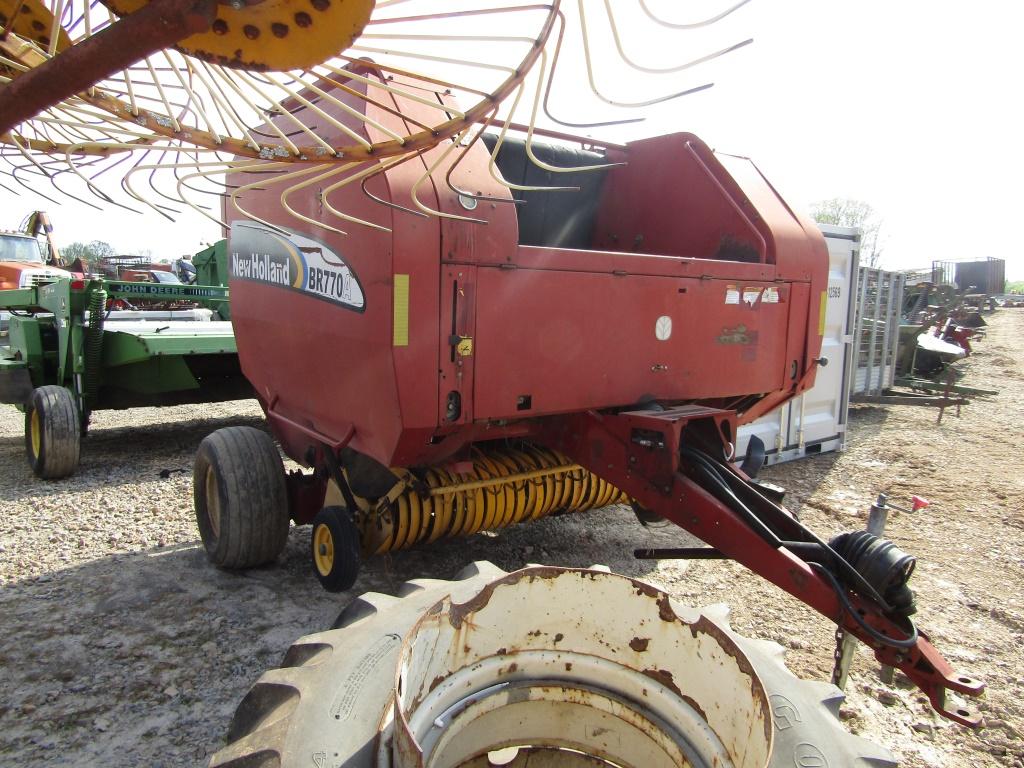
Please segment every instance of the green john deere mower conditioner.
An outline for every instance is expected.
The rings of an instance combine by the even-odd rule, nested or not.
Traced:
[[[10,312],[8,347],[0,347],[0,402],[13,404],[25,413],[25,439],[27,458],[34,473],[45,480],[71,476],[78,466],[81,440],[87,432],[91,412],[96,410],[226,401],[250,397],[253,391],[240,371],[231,322],[224,320],[228,298],[227,287],[60,278],[49,284],[24,289],[0,291],[0,307]],[[172,310],[114,309],[110,307],[134,307],[149,302],[192,307]]]

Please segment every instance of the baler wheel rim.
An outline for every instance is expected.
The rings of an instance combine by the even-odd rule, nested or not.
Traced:
[[[617,495],[617,488],[612,484],[602,478],[601,479],[604,485],[603,492],[599,500],[598,508],[602,508],[611,504]]]
[[[214,468],[212,464],[207,470],[204,484],[206,497],[207,509],[207,516],[211,529],[216,537],[220,536],[221,515],[219,486]]]
[[[40,456],[41,450],[41,432],[42,432],[38,410],[33,409],[30,418],[30,440],[32,457],[36,459]]]
[[[419,543],[425,520],[424,521],[422,501],[418,495],[412,494],[409,498],[409,521],[407,534],[405,544],[403,548],[409,548],[414,546]]]
[[[493,518],[489,523],[489,531],[508,526],[511,509],[510,500],[515,498],[511,494],[511,489],[502,480],[500,471],[495,464],[488,456],[481,454],[477,460],[488,474],[497,482],[493,496]]]
[[[408,537],[410,522],[409,500],[406,498],[399,498],[394,506],[393,513],[393,521],[394,530],[392,547],[396,550],[403,548]]]
[[[538,502],[536,486],[528,479],[512,483],[515,494],[515,508],[516,514],[512,521],[517,524],[533,519],[533,510]],[[501,463],[505,466],[514,474],[526,472],[533,468],[523,462],[517,454],[507,454],[500,457]]]
[[[409,508],[410,514],[409,529],[405,545],[407,548],[420,543],[427,521],[425,515],[425,510],[421,498],[416,494],[409,496]]]
[[[487,495],[486,490],[482,487],[474,490],[467,494],[467,499],[469,503],[470,513],[467,517],[466,525],[461,535],[465,536],[474,535],[483,529],[486,520],[484,516],[488,513]],[[488,479],[486,473],[479,468],[475,466],[470,476],[474,480],[480,481]]]
[[[589,484],[593,476],[590,473],[584,472],[578,477],[573,476],[573,486],[572,507],[577,508],[587,496]]]
[[[507,493],[507,489],[494,465],[482,455],[476,459],[487,477],[494,481],[494,484],[484,489],[488,502],[489,514],[485,522],[486,530],[493,530],[500,527],[505,516]]]
[[[334,564],[334,540],[329,527],[324,524],[319,524],[314,528],[313,537],[313,550],[314,564],[321,576],[329,576]]]
[[[310,547],[312,570],[323,588],[327,591],[336,593],[346,591],[354,585],[359,575],[361,546],[359,530],[349,510],[341,506],[329,506],[320,510],[314,519]],[[324,552],[320,550],[321,545],[325,545]]]

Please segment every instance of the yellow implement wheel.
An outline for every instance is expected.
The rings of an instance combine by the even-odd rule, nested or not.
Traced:
[[[32,41],[47,50],[51,41],[50,35],[54,26],[53,13],[39,0],[0,0],[0,26],[5,28],[9,27],[15,34]],[[71,41],[64,27],[57,25],[58,40],[55,50],[62,51],[71,46]]]
[[[25,410],[25,444],[27,459],[34,474],[43,479],[60,479],[73,474],[79,463],[81,432],[81,424],[75,398],[71,391],[62,386],[46,385],[34,390]]]
[[[211,465],[206,471],[205,488],[208,520],[214,536],[220,536],[220,496],[216,473]]]
[[[241,69],[286,71],[314,66],[346,50],[362,32],[374,8],[375,0],[262,0],[258,2],[226,2],[218,4],[216,17],[209,30],[188,37],[178,43],[178,50],[214,64]],[[147,4],[149,0],[102,0],[107,7],[119,16],[131,14]]]
[[[38,458],[41,452],[41,426],[38,410],[32,410],[30,417],[30,435],[31,453],[33,458]]]
[[[318,573],[322,578],[328,575],[333,571],[335,554],[333,536],[329,527],[323,523],[315,527],[313,534],[313,560]]]
[[[352,515],[346,508],[339,506],[329,506],[322,509],[314,518],[311,539],[311,559],[315,575],[326,590],[332,592],[340,592],[350,589],[357,579],[360,565],[360,539],[358,529]]]

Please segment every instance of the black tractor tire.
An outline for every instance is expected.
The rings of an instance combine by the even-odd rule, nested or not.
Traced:
[[[390,715],[396,667],[405,636],[422,615],[446,596],[459,604],[480,593],[484,587],[508,574],[487,561],[471,564],[450,581],[424,579],[403,583],[395,596],[367,592],[347,605],[331,630],[301,638],[286,652],[280,668],[265,672],[241,701],[229,727],[226,745],[212,756],[209,768],[304,767],[323,756],[325,765],[343,765],[347,768],[377,768],[379,726]],[[763,683],[772,711],[774,741],[769,768],[810,765],[837,768],[893,768],[897,765],[887,750],[844,730],[837,717],[844,695],[832,684],[799,680],[783,665],[783,648],[775,643],[745,638],[734,633],[728,625],[728,610],[722,605],[702,609],[701,614],[722,629],[743,651]],[[515,768],[535,764],[519,756],[510,765]],[[609,606],[594,606],[594,611],[612,611]],[[671,601],[676,612],[688,610]]]
[[[33,472],[37,477],[48,480],[65,478],[74,473],[79,463],[81,438],[81,422],[73,393],[65,387],[52,385],[35,388],[25,411],[25,442],[28,461]]]
[[[359,573],[360,565],[360,538],[358,530],[350,512],[342,506],[329,506],[322,509],[314,518],[311,539],[311,560],[313,571],[322,586],[326,591],[334,593],[346,591],[354,585]]]
[[[288,501],[283,464],[275,443],[267,433],[252,427],[226,427],[211,433],[201,443],[196,456],[193,475],[194,505],[198,527],[208,558],[217,567],[228,569],[244,569],[271,563],[280,555],[286,545],[289,529]]]

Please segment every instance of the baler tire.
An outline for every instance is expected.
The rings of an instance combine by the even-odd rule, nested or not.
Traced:
[[[288,501],[283,464],[276,445],[267,433],[252,427],[228,427],[217,430],[204,438],[197,452],[193,476],[194,502],[197,524],[208,558],[217,567],[227,569],[244,569],[267,564],[276,560],[286,545],[289,531]]]
[[[450,594],[453,603],[467,600],[507,573],[487,561],[469,565],[451,581],[425,579],[402,583],[396,596],[370,592],[350,601],[330,630],[300,638],[287,651],[279,668],[264,672],[237,707],[228,730],[226,745],[211,757],[209,768],[247,768],[258,765],[292,768],[309,765],[310,754],[334,754],[335,763],[351,768],[377,767],[377,727],[388,718],[396,663],[406,634],[426,611]],[[768,768],[791,768],[795,765],[827,765],[839,768],[895,768],[896,763],[888,750],[846,731],[839,722],[839,710],[845,695],[830,683],[800,680],[783,663],[784,648],[776,643],[743,637],[730,630],[726,606],[717,605],[701,611],[738,645],[755,669],[769,698],[774,724],[774,744]],[[509,766],[524,766],[518,757]]]
[[[33,473],[39,478],[49,480],[65,478],[74,473],[79,463],[81,438],[81,422],[74,396],[71,391],[62,386],[47,385],[34,389],[25,411],[25,442],[28,461]]]
[[[338,506],[329,506],[320,510],[314,519],[311,537],[311,562],[314,573],[325,590],[332,593],[343,592],[351,588],[358,577],[360,566],[360,534],[351,514],[346,508]]]

